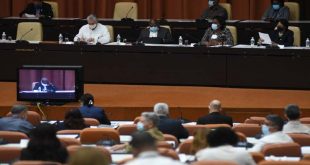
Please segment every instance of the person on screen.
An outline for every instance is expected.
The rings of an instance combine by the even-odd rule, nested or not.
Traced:
[[[27,134],[35,127],[25,119],[27,119],[27,113],[28,109],[26,106],[22,105],[14,105],[11,110],[11,116],[1,118],[0,121],[0,131],[12,131],[21,132]]]
[[[54,16],[51,5],[47,3],[43,2],[43,0],[33,0],[33,2],[28,4],[26,8],[20,13],[20,17],[31,18],[41,17],[52,18]]]
[[[233,38],[233,37],[229,29],[226,28],[226,22],[224,18],[220,16],[215,16],[212,21],[212,23],[211,27],[207,29],[201,41],[201,44],[208,46],[225,45],[230,45],[230,46],[234,45]]]
[[[276,21],[280,19],[284,19],[289,20],[290,15],[290,11],[289,8],[284,5],[284,0],[273,0],[270,7],[267,9],[262,17],[262,20],[271,21]]]
[[[51,93],[56,92],[56,87],[45,77],[43,77],[40,82],[36,83],[33,89],[33,91],[45,92],[49,92]]]
[[[75,36],[74,41],[77,42],[85,42],[88,44],[97,44],[97,43],[101,44],[105,44],[110,42],[111,38],[110,34],[106,26],[105,26],[100,23],[98,23],[97,18],[95,15],[92,14],[88,16],[87,19],[88,24],[81,27],[78,34]]]
[[[228,18],[228,14],[226,10],[226,9],[219,5],[219,1],[217,0],[209,0],[208,3],[208,7],[209,5],[208,9],[205,10],[201,17],[201,19],[211,19],[215,17],[216,16],[220,16],[224,18],[226,21]]]
[[[80,101],[82,106],[80,107],[80,111],[83,117],[86,118],[92,118],[96,119],[102,124],[110,125],[111,123],[106,114],[104,110],[104,109],[94,106],[95,100],[94,101],[94,96],[90,94],[83,94],[85,95],[81,96]]]
[[[152,38],[156,38],[161,39],[162,43],[171,43],[172,41],[172,36],[170,30],[166,28],[160,26],[158,21],[151,19],[149,23],[149,26],[141,31],[138,40],[137,38],[137,42],[149,42],[147,43],[153,42],[149,39]]]

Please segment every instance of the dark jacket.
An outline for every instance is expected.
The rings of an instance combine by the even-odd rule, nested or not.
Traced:
[[[90,107],[86,106],[82,106],[80,109],[80,111],[83,117],[86,118],[93,118],[98,120],[101,124],[105,124],[110,125],[111,123],[109,119],[107,117],[104,110],[98,107],[92,106]]]
[[[284,45],[285,47],[289,46],[293,46],[294,40],[294,32],[288,29],[286,30],[285,31],[282,36],[280,36],[278,31],[273,31],[270,35],[271,40],[276,43],[280,45]]]
[[[228,18],[228,14],[226,10],[226,9],[219,5],[216,5],[212,7],[205,10],[201,17],[203,19],[212,19],[216,16],[220,16],[224,18],[226,21]]]
[[[162,27],[160,27],[158,31],[157,38],[161,38],[163,41],[163,43],[170,43],[174,40],[172,40],[172,36],[169,29]],[[148,28],[144,29],[140,32],[139,38],[136,40],[139,42],[143,41],[144,39],[149,38],[150,34],[150,29]]]
[[[25,10],[24,10],[20,13],[20,17],[22,17],[23,14],[28,13],[26,14],[36,15],[37,8],[39,11],[40,9],[40,14],[43,16],[52,18],[54,16],[51,5],[47,3],[43,2],[42,3],[42,7],[39,8],[34,5],[34,3],[29,3],[27,6]]]
[[[197,120],[197,124],[227,124],[231,126],[233,126],[233,121],[231,117],[220,114],[222,113],[216,112],[212,112],[214,113],[210,113],[210,114],[200,118]]]
[[[189,134],[188,132],[183,126],[181,122],[177,120],[169,119],[168,117],[160,116],[160,121],[158,125],[158,128],[162,133],[167,134],[173,135],[178,139],[184,139],[188,138]]]
[[[36,83],[33,89],[34,90],[43,91],[44,89],[44,85],[43,87],[42,83],[38,82],[39,83]],[[47,92],[55,92],[56,91],[56,87],[54,85],[50,84],[51,85],[47,85],[46,88]]]
[[[263,16],[262,15],[262,20],[269,20],[274,21],[278,20],[283,19],[289,20],[290,14],[289,8],[285,6],[280,8],[279,10],[274,10],[272,6],[272,4],[265,12]]]
[[[21,152],[20,160],[32,160],[45,161],[49,161],[62,163],[66,163],[69,155],[65,147],[62,147],[54,151],[48,150],[49,151],[44,151],[42,150],[41,152],[35,151],[37,153],[34,153],[30,150],[27,148],[23,149]]]

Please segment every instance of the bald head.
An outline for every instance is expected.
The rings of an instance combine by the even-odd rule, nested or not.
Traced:
[[[209,111],[212,112],[220,112],[222,108],[221,107],[221,102],[218,100],[214,100],[210,102],[209,107]]]

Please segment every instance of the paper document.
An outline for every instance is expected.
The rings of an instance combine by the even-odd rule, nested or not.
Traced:
[[[265,33],[263,33],[259,32],[259,36],[262,41],[262,44],[267,44],[271,45],[272,43],[271,39],[270,38],[269,34]]]

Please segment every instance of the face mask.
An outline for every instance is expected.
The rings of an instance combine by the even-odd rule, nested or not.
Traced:
[[[208,4],[210,8],[211,7],[214,6],[214,1],[209,0]]]
[[[140,131],[144,131],[144,127],[143,123],[139,122],[138,121],[136,128],[137,126],[137,130]]]
[[[270,128],[266,125],[262,125],[262,126],[261,130],[263,135],[266,136],[266,135],[270,134],[269,129]]]
[[[214,29],[214,31],[218,29],[218,25],[214,23],[212,23],[211,27],[213,31]]]
[[[97,27],[97,24],[92,24],[94,25],[89,25],[89,27],[92,31],[93,30]]]
[[[276,3],[272,5],[272,6],[274,10],[279,10],[280,9],[280,5]]]
[[[154,26],[150,27],[150,32],[156,33],[157,31],[158,33],[158,27]]]

